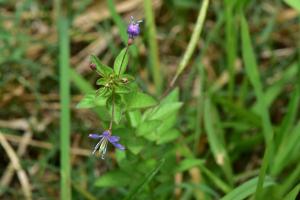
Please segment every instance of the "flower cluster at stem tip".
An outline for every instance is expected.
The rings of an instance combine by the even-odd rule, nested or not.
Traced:
[[[107,151],[107,147],[108,143],[110,143],[115,147],[120,150],[124,151],[125,147],[119,143],[120,138],[121,137],[112,135],[112,120],[111,119],[111,123],[109,129],[104,131],[102,134],[93,133],[89,134],[89,137],[93,139],[99,140],[97,144],[96,144],[92,153],[94,154],[98,151],[102,159],[104,159]],[[128,25],[127,29],[128,39],[127,48],[129,47],[128,46],[132,45],[133,41],[140,33],[140,23],[143,21],[141,20],[136,21],[131,15],[130,23]],[[96,69],[96,65],[94,64],[90,64],[90,68],[94,70]]]

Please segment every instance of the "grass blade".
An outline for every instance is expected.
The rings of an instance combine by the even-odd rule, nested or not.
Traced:
[[[67,200],[71,199],[71,178],[70,173],[71,175],[70,158],[70,71],[69,60],[70,56],[69,37],[68,33],[69,23],[67,17],[62,14],[63,13],[57,12],[59,13],[58,26],[59,48],[59,56],[60,90],[60,102],[61,106],[60,119],[60,160],[61,186],[60,184],[61,199]]]
[[[298,193],[299,195],[300,189],[300,184],[299,184],[293,188],[284,198],[284,200],[296,200]]]
[[[223,133],[221,132],[220,125],[218,120],[218,116],[215,110],[214,110],[209,98],[206,98],[204,104],[204,120],[205,128],[208,138],[209,144],[217,164],[220,165],[226,177],[230,184],[231,185],[233,185],[233,175],[229,157],[228,156],[227,151],[225,147]]]
[[[162,82],[163,78],[162,76],[158,52],[158,47],[156,39],[157,37],[153,11],[152,6],[152,1],[150,0],[144,0],[144,6],[146,22],[146,30],[148,34],[147,36],[149,45],[149,55],[152,73],[152,77],[153,77],[156,90],[157,93],[160,94],[162,90]]]
[[[271,123],[268,110],[265,102],[264,95],[262,87],[260,80],[259,73],[254,53],[251,42],[249,30],[247,22],[243,14],[242,16],[241,23],[242,49],[243,59],[245,66],[246,72],[249,79],[254,88],[255,93],[260,110],[260,115],[262,119],[262,124],[266,147],[262,164],[257,185],[256,195],[256,199],[259,199],[263,189],[263,184],[265,175],[269,164],[273,149],[273,132]]]
[[[141,192],[141,191],[146,185],[147,184],[150,182],[159,171],[160,169],[163,165],[165,161],[164,157],[163,159],[161,159],[157,166],[147,175],[143,181],[138,184],[138,186],[133,189],[125,199],[125,200],[129,200],[134,199],[139,192]]]
[[[204,0],[199,11],[199,12],[195,28],[194,29],[191,39],[189,42],[188,46],[181,61],[174,77],[171,82],[171,87],[174,85],[177,79],[182,72],[183,72],[187,65],[192,55],[193,54],[200,36],[203,26],[207,11],[209,3],[209,0]]]
[[[248,181],[237,187],[221,199],[222,200],[243,200],[255,192],[256,186],[258,183],[258,179],[257,177]],[[263,186],[264,188],[273,185],[275,185],[274,181],[268,178],[267,177],[265,180],[264,178],[264,182]]]

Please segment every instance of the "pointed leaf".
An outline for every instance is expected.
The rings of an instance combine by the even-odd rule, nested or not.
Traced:
[[[126,71],[126,69],[128,62],[128,57],[129,57],[127,52],[127,48],[123,48],[125,49],[122,49],[118,56],[116,58],[114,64],[114,71],[117,75],[122,74]]]
[[[122,171],[118,170],[119,171],[111,171],[107,172],[99,177],[95,183],[95,186],[102,187],[109,187],[120,186],[124,186],[130,183],[130,176]]]
[[[92,55],[91,56],[91,62],[96,65],[96,69],[99,74],[104,77],[109,77],[112,73],[113,75],[113,69],[107,66],[102,63],[101,62],[96,56]]]
[[[248,181],[237,187],[226,195],[220,200],[243,200],[255,192],[256,187],[258,180],[258,178],[257,177]],[[264,188],[275,184],[271,179],[267,178],[265,178],[263,186]]]
[[[124,95],[124,99],[127,106],[127,109],[137,109],[144,108],[156,105],[157,103],[157,101],[152,97],[151,96],[141,92],[135,92],[133,93],[129,93],[131,94]]]

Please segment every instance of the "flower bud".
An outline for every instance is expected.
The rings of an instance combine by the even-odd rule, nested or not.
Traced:
[[[140,34],[140,23],[142,22],[141,20],[137,21],[136,22],[132,16],[131,17],[131,21],[128,26],[127,28],[127,32],[129,36],[130,39],[134,39],[136,37]]]
[[[96,64],[92,63],[89,64],[91,65],[89,65],[92,71],[93,69],[93,71],[96,70]]]

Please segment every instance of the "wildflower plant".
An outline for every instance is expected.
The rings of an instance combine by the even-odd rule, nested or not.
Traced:
[[[179,132],[173,128],[177,118],[175,114],[182,105],[178,100],[178,90],[176,89],[172,92],[164,99],[160,103],[153,97],[142,91],[136,82],[134,76],[126,73],[129,61],[129,47],[134,44],[134,39],[139,36],[141,32],[140,25],[142,21],[137,21],[132,16],[127,28],[128,40],[126,45],[117,56],[112,67],[105,65],[100,59],[93,55],[91,57],[91,61],[90,68],[97,73],[99,77],[95,84],[99,87],[93,92],[88,94],[81,100],[77,106],[79,108],[92,108],[98,110],[102,122],[104,122],[103,127],[104,130],[102,134],[93,133],[88,136],[98,141],[91,153],[99,155],[104,160],[109,143],[121,151],[127,149],[131,152],[126,152],[127,156],[131,153],[136,155],[146,148],[148,140],[157,144],[163,144],[171,141],[175,139],[179,136]],[[122,135],[121,138],[118,134]]]

